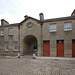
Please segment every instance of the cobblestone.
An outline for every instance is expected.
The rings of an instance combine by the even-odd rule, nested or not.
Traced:
[[[75,75],[75,60],[56,60],[52,59],[54,60],[50,59],[45,60],[47,59],[40,60],[42,59],[32,59],[31,55],[30,57],[25,56],[21,58],[15,58],[11,59],[13,58],[8,59],[7,57],[7,59],[5,58],[1,59],[0,57],[0,75]]]

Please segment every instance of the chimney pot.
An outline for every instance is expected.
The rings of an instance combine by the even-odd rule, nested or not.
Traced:
[[[27,15],[23,17],[26,19],[29,17]]]

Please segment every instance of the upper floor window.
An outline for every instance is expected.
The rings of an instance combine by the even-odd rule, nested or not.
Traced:
[[[9,51],[8,46],[8,42],[6,42],[5,45],[5,51]]]
[[[13,29],[11,27],[9,30],[9,35],[13,35]]]
[[[4,36],[4,29],[1,29],[1,36]]]
[[[56,24],[50,24],[50,32],[56,32]]]
[[[33,22],[32,24],[31,22],[27,24],[27,27],[30,28],[33,26]]]
[[[72,23],[71,22],[67,22],[65,23],[64,24],[64,31],[71,31],[72,29]]]
[[[16,42],[14,42],[14,51],[18,51],[18,43]]]

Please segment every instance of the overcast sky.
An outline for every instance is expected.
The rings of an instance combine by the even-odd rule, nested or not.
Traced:
[[[39,19],[39,13],[42,13],[40,12],[44,13],[44,18],[46,19],[50,19],[54,18],[63,17],[70,16],[73,11],[75,8],[75,0],[0,0],[0,20],[3,19],[4,19],[10,23],[17,23],[21,22],[24,18],[25,14],[26,15],[33,17],[37,19]]]

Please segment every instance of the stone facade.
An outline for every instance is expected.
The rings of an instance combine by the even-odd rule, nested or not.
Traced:
[[[1,34],[1,29],[4,29],[4,36],[1,36],[0,34],[0,55],[16,55],[17,53],[18,52],[14,52],[13,49],[13,44],[16,40],[18,43],[18,28],[15,24],[14,26],[12,25],[8,25],[4,26],[0,26],[0,32]],[[5,51],[5,43],[8,42],[9,44],[9,51]],[[12,28],[13,28],[13,32],[14,34],[13,35],[9,35],[9,29]]]
[[[68,56],[72,57],[72,39],[75,39],[75,34],[74,36],[75,32],[75,29],[74,31],[75,27],[75,20],[62,20],[60,21],[48,22],[44,24],[43,29],[43,37],[44,35],[43,40],[50,40],[50,56],[57,56],[57,47],[56,49],[57,45],[56,47],[57,43],[56,45],[57,42],[55,41],[60,40],[64,40],[64,56],[65,56],[69,57]],[[64,22],[72,22],[72,31],[67,31],[69,32],[64,31]],[[57,25],[57,31],[53,33],[50,33],[49,30],[49,25],[53,23],[56,23]],[[47,34],[46,35],[46,33],[47,33]]]
[[[2,37],[0,34],[0,55],[17,55],[18,53],[19,51],[21,55],[24,55],[29,53],[33,51],[32,44],[36,39],[38,44],[37,48],[38,46],[37,51],[37,55],[40,56],[41,56],[41,28],[40,21],[31,17],[26,16],[26,17],[22,22],[15,24],[6,24],[9,22],[4,21],[0,27],[0,33],[1,35],[1,30],[4,29],[4,34]],[[50,42],[50,56],[52,57],[56,57],[57,55],[57,40],[64,40],[64,57],[72,57],[72,40],[75,39],[75,14],[74,16],[75,12],[73,12],[71,16],[67,17],[59,18],[44,20],[43,25],[43,40],[49,40]],[[71,22],[72,24],[72,30],[70,31],[64,31],[64,23],[67,22]],[[50,24],[56,24],[56,32],[50,32]],[[17,44],[18,48],[18,51],[14,51],[14,42],[17,42],[18,46]],[[8,42],[9,50],[7,51],[5,51],[5,43]],[[9,29],[12,28],[13,30],[13,35],[9,35]],[[31,27],[27,27],[28,24],[32,24],[32,26]],[[20,24],[20,29],[18,29],[18,27]],[[19,47],[19,42],[20,44],[20,50]]]
[[[28,19],[26,22],[22,23],[21,27],[20,28],[20,37],[21,35],[20,40],[20,50],[23,52],[25,44],[23,40],[24,40],[25,37],[31,35],[35,37],[36,37],[36,38],[38,42],[38,55],[40,55],[41,45],[40,47],[41,43],[41,27],[39,23],[38,25],[38,22],[32,19]],[[29,22],[33,23],[33,26],[30,28],[27,27],[27,25]],[[35,39],[35,38],[34,37],[34,39]]]

